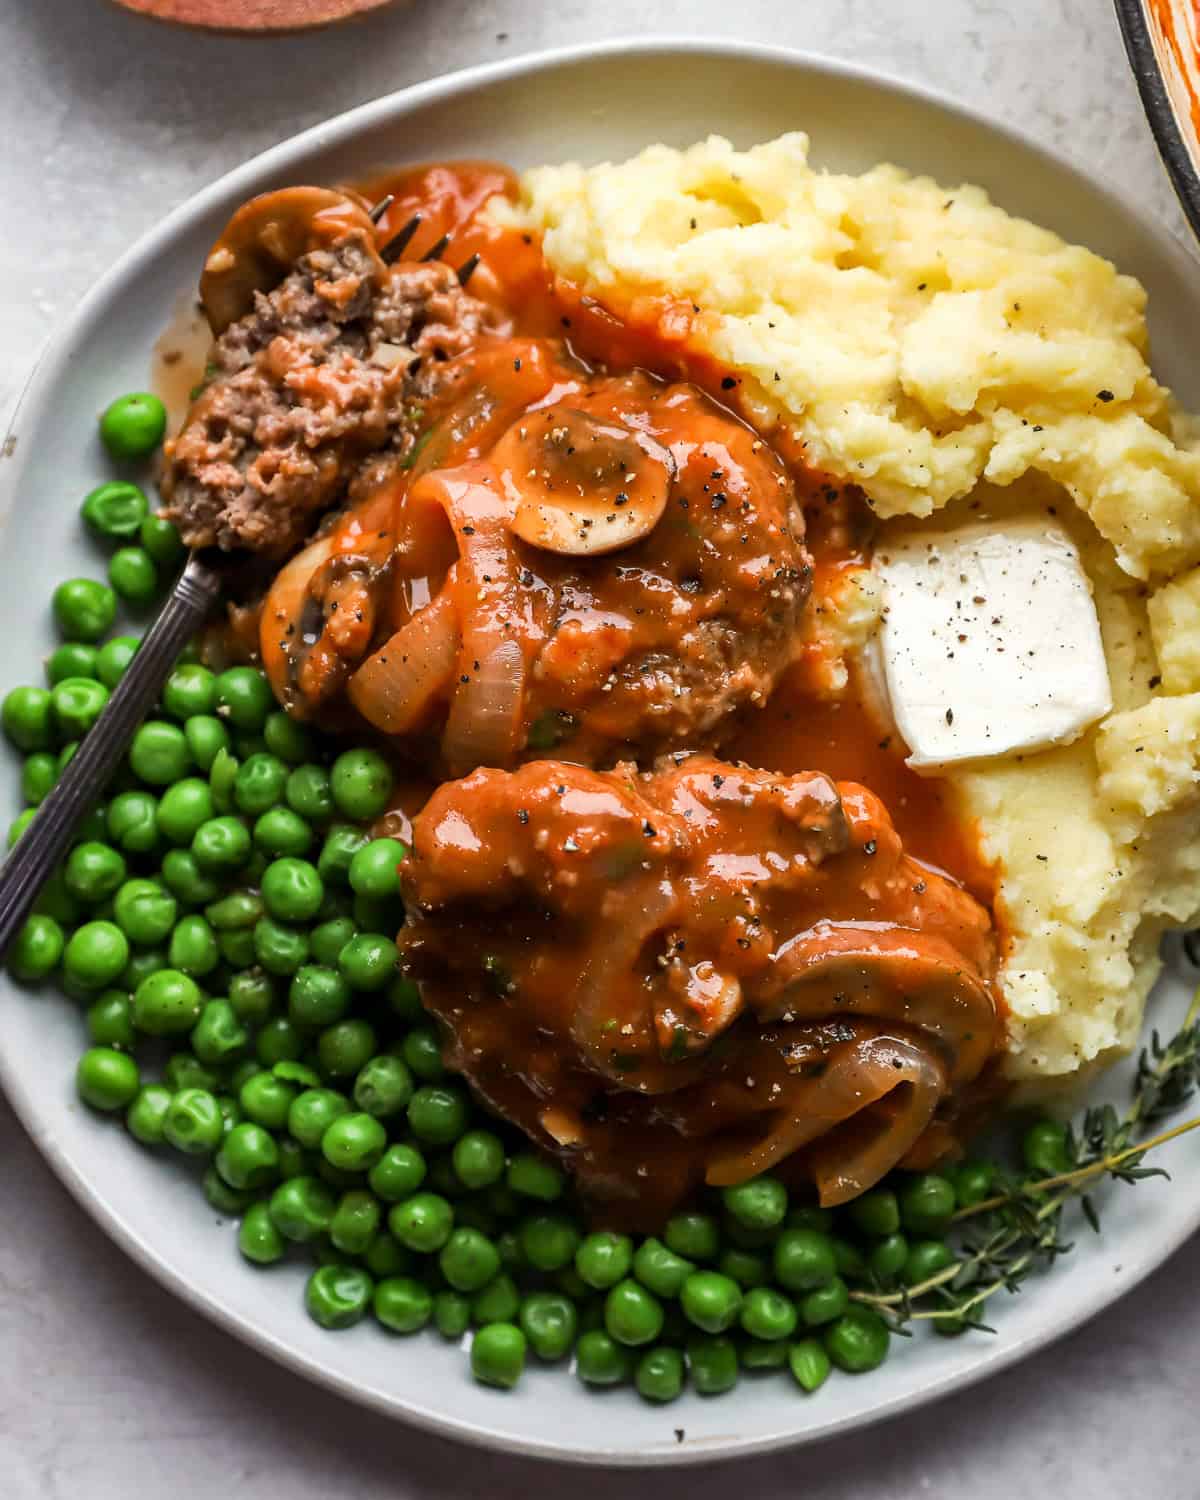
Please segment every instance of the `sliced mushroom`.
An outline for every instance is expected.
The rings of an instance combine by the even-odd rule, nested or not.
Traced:
[[[761,1020],[823,1020],[840,1016],[865,1016],[902,1023],[934,1038],[948,1057],[952,1080],[975,1078],[994,1048],[998,1023],[995,1004],[986,984],[955,948],[938,937],[904,928],[822,922],[786,942],[777,953],[773,979],[759,991],[755,1008]]]
[[[199,285],[201,302],[216,337],[251,310],[255,292],[267,292],[278,284],[302,256],[332,243],[356,228],[365,232],[367,245],[374,245],[374,231],[363,199],[346,191],[300,185],[260,195],[239,206],[208,254]]]
[[[562,404],[525,414],[502,436],[491,456],[512,509],[510,530],[533,547],[568,556],[602,555],[629,545],[649,535],[663,515],[676,468],[670,452],[646,432],[611,419],[603,420],[583,410]]]

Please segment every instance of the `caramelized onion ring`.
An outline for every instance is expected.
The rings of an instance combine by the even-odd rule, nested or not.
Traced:
[[[836,1016],[870,1016],[916,1028],[937,1041],[950,1061],[952,1082],[975,1078],[994,1048],[997,1028],[995,1005],[984,981],[953,946],[932,934],[870,924],[820,922],[786,942],[778,951],[773,978],[759,990],[755,1008],[761,1020],[821,1020]]]
[[[718,1187],[735,1185],[769,1169],[881,1100],[904,1091],[897,1108],[867,1134],[867,1139],[847,1154],[837,1144],[837,1136],[822,1141],[815,1154],[817,1182],[823,1206],[844,1202],[875,1184],[902,1159],[927,1126],[946,1088],[946,1072],[928,1048],[913,1040],[887,1035],[872,1035],[841,1045],[819,1075],[796,1078],[784,1104],[773,1113],[772,1123],[757,1142],[716,1154],[709,1162],[705,1181]]]
[[[348,684],[348,695],[358,712],[377,729],[389,734],[404,734],[416,727],[434,700],[443,692],[452,677],[460,646],[460,632],[453,598],[445,590],[400,629],[358,669]]]

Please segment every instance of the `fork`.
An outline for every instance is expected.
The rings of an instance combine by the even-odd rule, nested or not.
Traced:
[[[43,886],[67,850],[73,835],[99,791],[117,767],[136,730],[156,701],[181,650],[203,623],[221,593],[222,571],[219,553],[193,551],[102,712],[0,869],[0,954],[4,953],[28,916]],[[398,261],[422,224],[422,216],[416,213],[380,248],[380,257],[389,265]],[[422,263],[440,259],[452,242],[446,233],[421,257]],[[465,288],[481,259],[475,253],[457,269],[457,280]],[[378,224],[394,200],[389,194],[369,210],[372,222]]]

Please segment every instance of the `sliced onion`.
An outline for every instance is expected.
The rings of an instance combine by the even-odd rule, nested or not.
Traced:
[[[477,671],[472,663],[468,681],[458,687],[452,702],[442,742],[443,753],[452,775],[462,775],[481,766],[502,768],[511,763],[519,745],[525,686],[525,659],[516,640],[502,640],[481,660]]]
[[[333,555],[335,540],[332,533],[312,543],[295,556],[276,576],[267,595],[260,617],[260,650],[264,669],[277,699],[295,713],[304,711],[309,706],[297,700],[292,671],[293,654],[302,648],[302,617],[311,578]]]
[[[819,1075],[796,1078],[764,1135],[754,1144],[714,1155],[706,1171],[706,1181],[713,1186],[733,1186],[767,1170],[902,1087],[906,1090],[899,1109],[866,1143],[842,1158],[836,1148],[818,1145],[814,1157],[824,1150],[818,1180],[823,1203],[844,1202],[875,1183],[905,1155],[930,1120],[947,1084],[944,1069],[930,1049],[910,1039],[871,1035],[840,1046]]]
[[[436,698],[444,691],[454,672],[460,643],[457,613],[451,595],[445,590],[401,628],[351,677],[347,691],[352,703],[368,722],[387,734],[406,734],[418,725]]]

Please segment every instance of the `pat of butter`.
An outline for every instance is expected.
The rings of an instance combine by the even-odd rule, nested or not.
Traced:
[[[948,531],[907,531],[889,537],[878,546],[873,566],[887,587],[879,654],[895,726],[909,748],[908,765],[918,770],[1025,752],[1072,741],[1113,707],[1107,668],[1090,584],[1074,543],[1064,531],[1036,520],[978,523]]]

